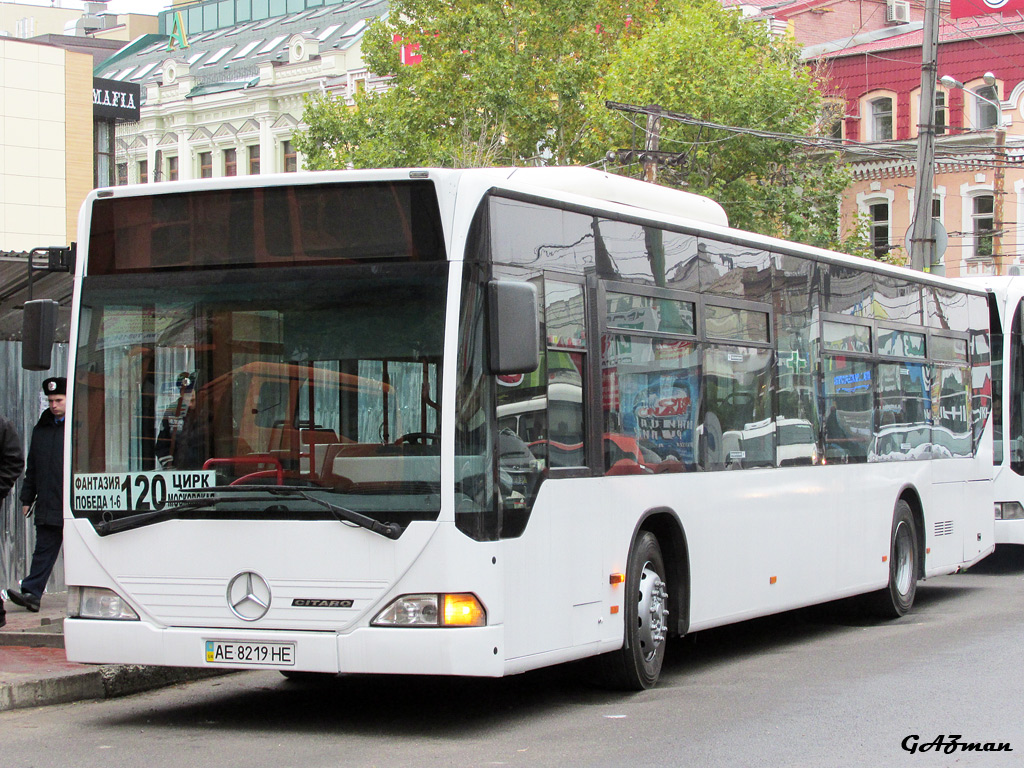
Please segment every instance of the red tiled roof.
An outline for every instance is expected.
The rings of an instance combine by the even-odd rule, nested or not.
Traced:
[[[1024,42],[1024,17],[1012,17],[1006,18],[996,15],[953,19],[941,19],[939,37],[939,44],[984,37],[1007,35],[1019,35]],[[821,58],[835,59],[847,56],[908,48],[921,48],[923,41],[923,30],[918,30],[880,40],[846,48],[827,54],[823,54]]]

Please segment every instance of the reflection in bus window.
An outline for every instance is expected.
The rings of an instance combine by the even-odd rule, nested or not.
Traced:
[[[605,470],[608,474],[681,471],[696,468],[696,415],[699,396],[700,355],[698,346],[691,341],[658,340],[615,334],[604,338],[602,367],[605,432],[604,444]]]
[[[823,338],[824,348],[829,351],[847,352],[867,354],[871,353],[871,328],[867,326],[854,325],[825,321],[823,325]]]
[[[879,363],[877,369],[878,411],[876,429],[868,455],[868,461],[888,461],[926,459],[931,457],[932,435],[929,366],[917,363]]]
[[[705,469],[765,467],[775,465],[775,425],[772,419],[771,390],[771,350],[739,347],[715,347],[706,349],[704,376],[705,387],[704,410],[701,428],[701,465]]]
[[[873,430],[873,388],[871,363],[843,356],[825,357],[824,366],[824,411],[825,415],[824,432],[826,459],[829,463],[856,463],[866,461]]]
[[[607,326],[627,330],[640,330],[692,335],[696,334],[695,305],[691,302],[642,295],[615,293],[609,291],[606,295],[606,322]]]
[[[962,457],[972,455],[972,422],[970,390],[970,367],[936,366],[933,387],[933,403],[937,403],[937,412],[933,429],[933,457]]]

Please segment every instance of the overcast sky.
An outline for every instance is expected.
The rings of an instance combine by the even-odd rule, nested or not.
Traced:
[[[106,4],[108,11],[114,13],[136,13],[154,15],[171,6],[171,0],[112,0]],[[83,0],[34,0],[13,0],[15,4],[61,7],[71,9],[81,9],[84,5]]]

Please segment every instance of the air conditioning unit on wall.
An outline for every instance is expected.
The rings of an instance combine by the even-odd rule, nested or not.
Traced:
[[[904,23],[910,21],[910,5],[909,0],[887,0],[886,5],[886,21],[891,22]]]

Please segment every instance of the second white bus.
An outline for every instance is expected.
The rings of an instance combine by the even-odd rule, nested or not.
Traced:
[[[994,454],[993,485],[996,544],[1024,545],[1024,345],[1022,322],[1024,315],[1024,277],[993,277],[963,278],[964,285],[983,286],[989,294],[992,335],[992,354],[993,450]]]

